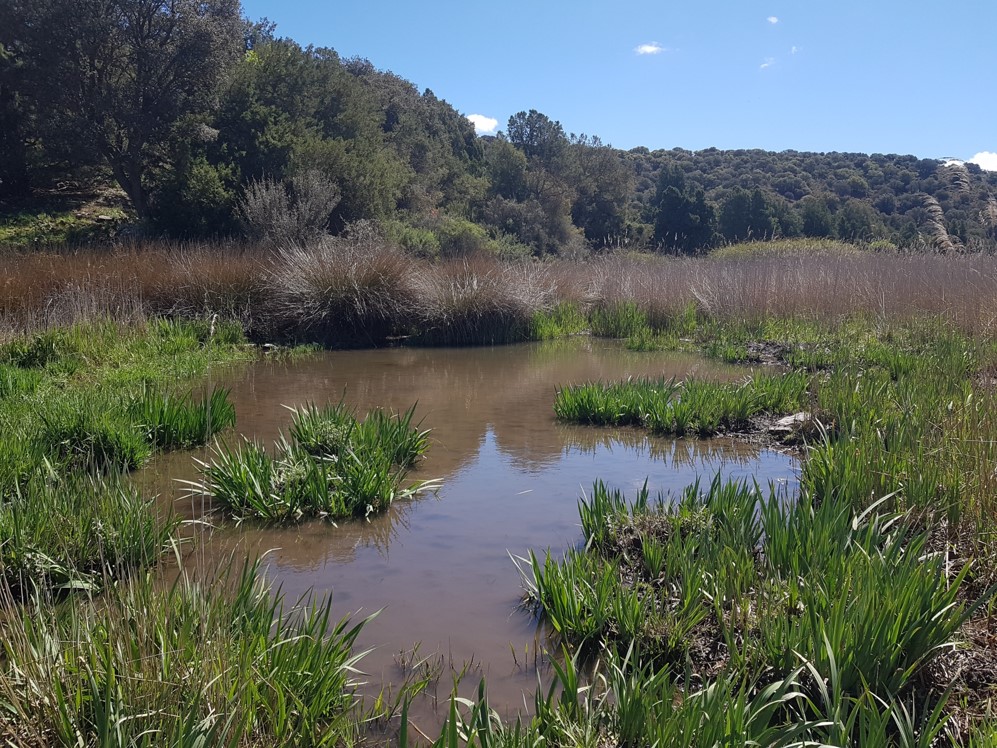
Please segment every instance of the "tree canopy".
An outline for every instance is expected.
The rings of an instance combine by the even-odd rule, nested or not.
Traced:
[[[972,166],[902,155],[702,150],[618,150],[589,135],[567,135],[561,123],[534,108],[515,112],[499,135],[477,137],[470,122],[442,98],[361,58],[344,59],[333,49],[307,47],[276,35],[273,25],[245,21],[238,0],[3,0],[0,4],[0,201],[31,200],[32,191],[70,180],[119,184],[139,220],[173,236],[224,236],[249,232],[239,208],[256,184],[272,184],[292,195],[296,178],[330,185],[325,230],[337,232],[360,220],[370,220],[403,245],[421,253],[472,247],[523,255],[633,246],[670,252],[697,253],[726,242],[801,235],[865,242],[884,239],[903,247],[994,248],[997,234],[997,175]]]

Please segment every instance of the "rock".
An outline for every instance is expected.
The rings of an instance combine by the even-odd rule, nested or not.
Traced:
[[[781,418],[774,422],[768,429],[769,434],[776,437],[786,437],[792,435],[810,421],[812,417],[809,413],[804,412],[800,412],[795,414]]]
[[[791,429],[798,427],[807,421],[811,418],[810,414],[805,412],[801,412],[782,418],[776,421],[775,426],[780,427],[787,427]]]

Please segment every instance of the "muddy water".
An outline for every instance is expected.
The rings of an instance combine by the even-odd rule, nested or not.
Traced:
[[[796,465],[789,456],[723,439],[705,441],[649,439],[639,432],[568,426],[556,422],[551,409],[557,385],[642,376],[740,378],[745,369],[724,366],[691,355],[632,353],[611,342],[584,338],[554,343],[471,349],[400,349],[325,353],[289,363],[260,362],[234,371],[216,373],[210,383],[231,387],[241,434],[270,442],[291,422],[287,406],[345,400],[362,411],[378,406],[402,411],[417,402],[416,418],[433,431],[429,455],[410,476],[442,480],[438,494],[395,504],[388,513],[369,522],[311,523],[291,528],[266,529],[214,519],[215,528],[188,558],[188,563],[213,568],[234,552],[237,558],[266,551],[269,573],[292,599],[310,590],[332,593],[337,614],[382,612],[363,630],[360,647],[377,647],[362,663],[373,686],[400,681],[410,660],[427,658],[440,675],[438,691],[441,704],[449,692],[452,670],[468,669],[470,689],[485,674],[493,706],[506,714],[515,713],[536,686],[536,653],[545,643],[534,619],[516,608],[521,594],[520,578],[510,556],[549,548],[558,553],[580,541],[576,502],[596,478],[633,492],[646,480],[653,490],[677,492],[700,476],[707,481],[716,474],[796,485]],[[201,498],[183,498],[174,480],[197,478],[190,453],[162,458],[139,478],[189,517],[200,517],[207,508]],[[435,720],[428,712],[414,715],[421,726]],[[431,711],[431,698],[421,708]]]

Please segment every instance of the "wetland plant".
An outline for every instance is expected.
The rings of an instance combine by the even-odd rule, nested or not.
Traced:
[[[681,436],[693,433],[705,438],[723,432],[742,432],[750,430],[752,418],[763,413],[776,415],[798,410],[806,401],[809,380],[804,373],[792,372],[784,375],[764,375],[752,377],[742,383],[719,383],[693,379],[683,381],[638,379],[615,383],[592,383],[561,388],[555,393],[554,412],[561,420],[592,425],[615,426],[640,425],[658,434]]]
[[[61,476],[37,474],[0,502],[0,582],[20,598],[35,591],[92,589],[109,579],[119,578],[129,571],[153,564],[169,546],[177,523],[173,518],[159,516],[153,501],[142,497],[135,489],[116,477],[98,477],[75,474]]]
[[[695,698],[705,698],[713,689],[723,693],[721,713],[775,682],[794,682],[793,710],[770,713],[763,723],[836,736],[867,735],[874,745],[887,745],[895,730],[907,731],[911,744],[929,745],[946,723],[944,683],[939,684],[931,701],[911,701],[911,694],[931,692],[928,665],[958,645],[961,627],[990,597],[992,590],[968,602],[965,593],[969,565],[950,570],[944,556],[929,552],[929,533],[917,528],[916,515],[886,510],[888,496],[857,514],[848,498],[838,493],[814,504],[806,493],[795,502],[773,491],[766,496],[756,486],[716,480],[703,492],[695,484],[678,497],[649,500],[645,489],[630,503],[600,482],[579,506],[586,543],[584,550],[570,550],[561,558],[530,556],[519,561],[527,600],[574,651],[641,652],[635,670],[595,670],[612,683],[604,689],[615,694],[604,719],[623,720],[631,707],[620,696],[620,678],[632,677],[643,689],[660,678],[676,679],[686,690],[693,683],[709,683]],[[653,699],[642,703],[653,711],[626,723],[658,725],[669,720],[669,707]],[[668,704],[691,700],[689,691],[680,699],[665,699]],[[886,729],[876,741],[867,732]]]
[[[106,588],[103,596],[79,595],[60,605],[41,594],[0,620],[5,655],[0,663],[0,697],[5,705],[0,717],[0,735],[15,745],[127,745],[131,746],[284,745],[333,746],[355,743],[363,720],[355,693],[358,661],[365,655],[352,650],[365,621],[333,618],[331,597],[306,597],[292,604],[265,580],[257,562],[239,570],[223,570],[214,581],[201,581],[185,571],[169,586],[147,574]]]
[[[208,397],[196,403],[191,396],[180,397],[162,393],[150,388],[146,390],[130,404],[128,410],[131,417],[139,426],[145,437],[155,448],[163,450],[187,449],[207,443],[213,435],[236,424],[235,408],[228,398],[228,389],[214,387]]]
[[[414,406],[402,414],[391,415],[381,410],[373,410],[362,421],[342,402],[319,408],[312,403],[292,411],[291,438],[281,437],[270,454],[261,444],[245,440],[238,449],[216,443],[213,461],[201,462],[202,480],[191,487],[208,494],[239,519],[251,517],[270,522],[296,521],[308,517],[323,517],[332,520],[349,517],[365,517],[382,512],[394,501],[434,487],[433,481],[418,481],[406,487],[401,484],[407,472],[427,450],[429,432],[412,425]]]

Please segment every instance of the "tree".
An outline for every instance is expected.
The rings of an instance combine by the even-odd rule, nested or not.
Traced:
[[[573,137],[569,152],[571,167],[570,183],[574,186],[575,196],[572,202],[571,213],[573,224],[582,229],[587,241],[607,243],[622,234],[624,223],[624,215],[631,192],[631,174],[622,161],[618,151],[602,144],[598,138],[588,138],[584,136]]]
[[[719,229],[725,239],[732,242],[750,240],[762,240],[773,236],[777,227],[769,203],[761,189],[755,188],[751,193],[738,187],[722,202],[719,217]]]
[[[74,125],[70,136],[93,147],[103,158],[141,218],[151,217],[149,172],[164,159],[163,149],[173,126],[184,116],[207,107],[219,76],[244,49],[244,29],[238,0],[5,0],[0,22],[0,42],[26,66],[24,95],[32,97],[41,113],[50,112]]]
[[[544,168],[557,171],[560,165],[560,161],[568,145],[568,140],[560,123],[533,109],[528,112],[522,111],[508,118],[507,135],[510,142],[524,153],[528,159],[538,161]]]
[[[707,203],[704,190],[687,187],[684,173],[680,167],[673,165],[662,168],[653,204],[655,210],[654,229],[655,243],[664,248],[690,252],[706,247],[710,242],[714,232],[715,216],[712,206]]]
[[[802,221],[802,231],[804,235],[811,237],[835,237],[834,219],[827,204],[827,200],[818,196],[809,196],[802,201],[800,210]]]
[[[23,131],[24,112],[17,91],[17,77],[19,72],[12,55],[0,43],[0,199],[24,196],[28,191],[27,151]]]

